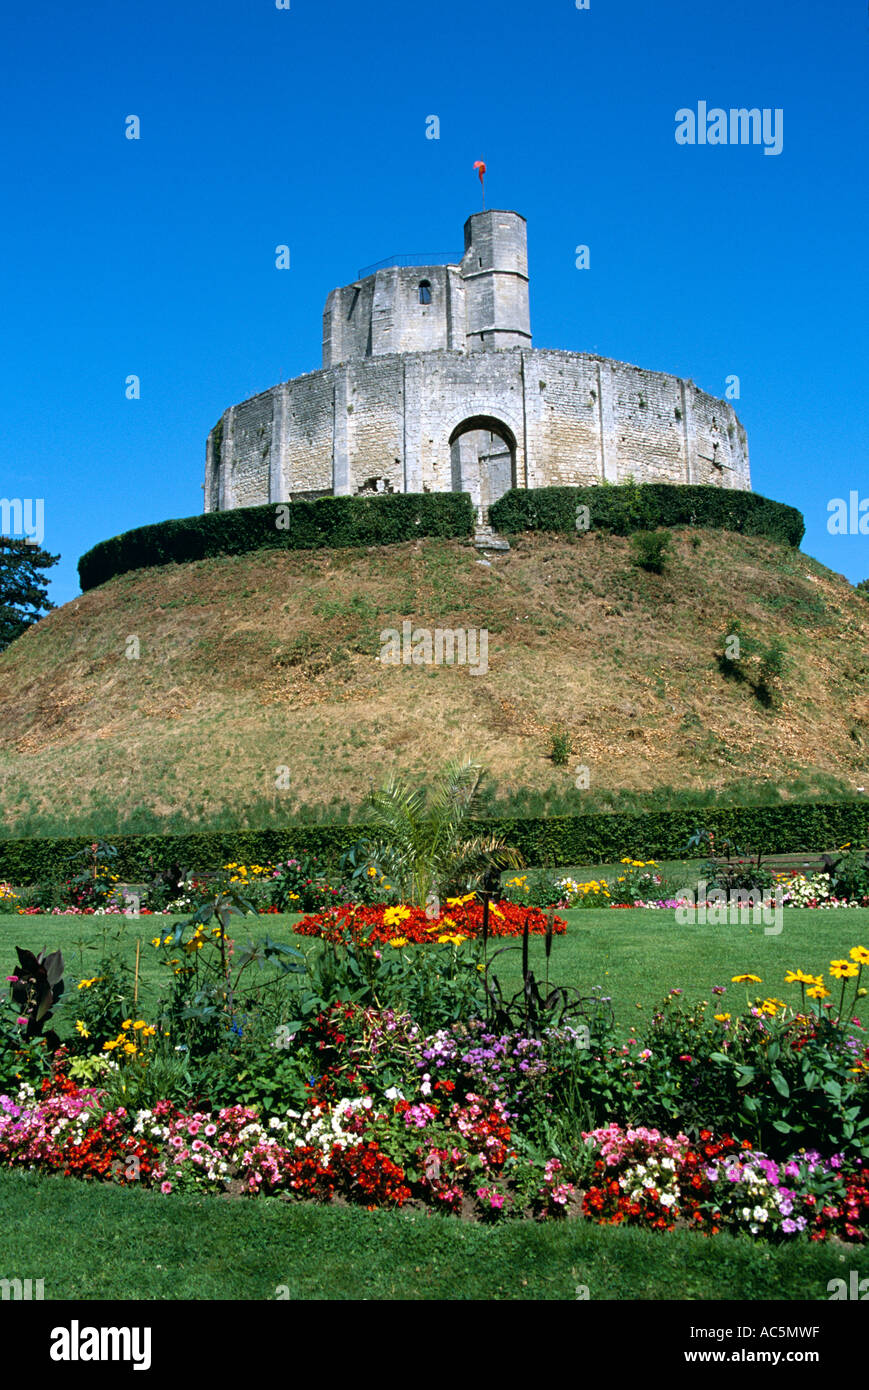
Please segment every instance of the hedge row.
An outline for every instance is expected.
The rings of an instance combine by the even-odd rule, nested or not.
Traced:
[[[603,484],[581,487],[552,487],[510,490],[491,506],[489,514],[494,529],[505,534],[533,530],[577,532],[577,507],[584,504],[589,510],[590,529],[628,535],[638,530],[687,525],[735,531],[748,535],[760,535],[798,548],[805,530],[803,515],[796,509],[747,491],[724,489],[709,485],[641,484],[630,483],[622,485]]]
[[[478,823],[481,832],[498,833],[521,851],[528,863],[558,866],[612,862],[627,854],[659,860],[678,857],[698,826],[715,832],[717,840],[728,838],[746,848],[762,849],[766,853],[820,852],[848,842],[864,843],[869,827],[869,801],[832,803],[789,803],[766,807],[742,807],[681,812],[660,812],[635,815],[603,814],[567,817],[505,819],[489,818]],[[307,851],[328,859],[368,832],[362,824],[164,835],[120,836],[112,841],[118,853],[111,867],[125,881],[139,881],[173,865],[200,871],[216,869],[228,862],[266,864]],[[19,886],[37,881],[62,879],[82,870],[82,860],[75,869],[69,859],[88,845],[86,837],[63,839],[0,840],[0,877]]]
[[[240,554],[263,549],[309,549],[391,544],[425,536],[468,537],[474,530],[474,510],[468,493],[404,494],[364,497],[335,497],[235,509],[142,526],[97,544],[79,560],[78,569],[82,591],[94,588],[115,576],[133,570],[200,559],[223,554]]]
[[[239,554],[264,549],[308,549],[391,544],[423,536],[466,537],[474,530],[474,510],[468,493],[427,493],[361,497],[332,497],[215,512],[140,527],[99,543],[78,560],[80,582],[83,592],[128,571],[228,554]],[[504,534],[532,530],[576,532],[578,504],[588,506],[591,529],[624,535],[661,526],[693,525],[738,531],[798,546],[806,528],[798,510],[749,492],[707,486],[631,484],[510,490],[490,508],[490,521]]]

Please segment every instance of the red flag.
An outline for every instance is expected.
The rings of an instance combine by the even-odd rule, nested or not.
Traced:
[[[484,176],[486,172],[486,166],[484,162],[476,160],[473,167],[478,171],[479,180],[481,184],[483,203],[483,208],[485,211],[485,195]]]

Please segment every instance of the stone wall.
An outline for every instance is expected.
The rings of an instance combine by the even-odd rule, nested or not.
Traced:
[[[517,487],[588,483],[596,480],[712,483],[725,487],[750,488],[747,439],[731,404],[700,391],[692,382],[595,356],[551,350],[513,348],[494,352],[435,351],[383,354],[358,359],[287,382],[228,410],[208,439],[205,510],[249,505],[313,493],[352,494],[368,486],[395,491],[451,490],[455,473],[454,443],[464,432],[492,429],[510,444]]]

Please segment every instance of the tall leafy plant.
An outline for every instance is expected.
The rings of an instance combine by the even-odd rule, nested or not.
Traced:
[[[405,900],[422,906],[433,895],[474,887],[498,869],[521,866],[521,855],[496,834],[473,834],[472,820],[479,809],[479,789],[483,774],[482,767],[468,760],[451,762],[438,777],[430,794],[412,789],[394,776],[370,796],[372,826],[382,842],[383,859],[389,861],[392,878]]]

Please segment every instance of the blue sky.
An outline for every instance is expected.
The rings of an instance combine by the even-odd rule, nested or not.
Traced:
[[[320,364],[322,307],[328,290],[393,252],[461,249],[463,220],[481,205],[473,160],[487,161],[487,205],[516,209],[528,217],[534,345],[588,351],[690,377],[705,390],[723,396],[728,374],[741,378],[737,411],[749,434],[753,488],[806,513],[804,549],[853,581],[869,576],[869,536],[828,535],[827,502],[855,490],[869,497],[867,382],[867,78],[869,31],[865,0],[735,0],[727,5],[695,0],[554,0],[451,0],[412,6],[405,0],[292,0],[288,11],[269,0],[68,4],[49,0],[34,7],[8,7],[0,31],[0,98],[4,199],[0,230],[3,338],[0,496],[45,499],[45,547],[62,555],[50,591],[57,604],[77,594],[77,557],[99,540],[142,523],[201,512],[206,434],[226,406]],[[767,156],[761,146],[677,145],[675,112],[701,102],[782,110],[783,151]],[[275,269],[275,246],[290,245],[291,269]],[[591,269],[576,270],[574,247],[591,248]],[[141,119],[141,140],[125,139],[125,118]],[[141,379],[141,400],[124,398],[129,374]],[[440,140],[425,139],[429,115],[440,117]]]

